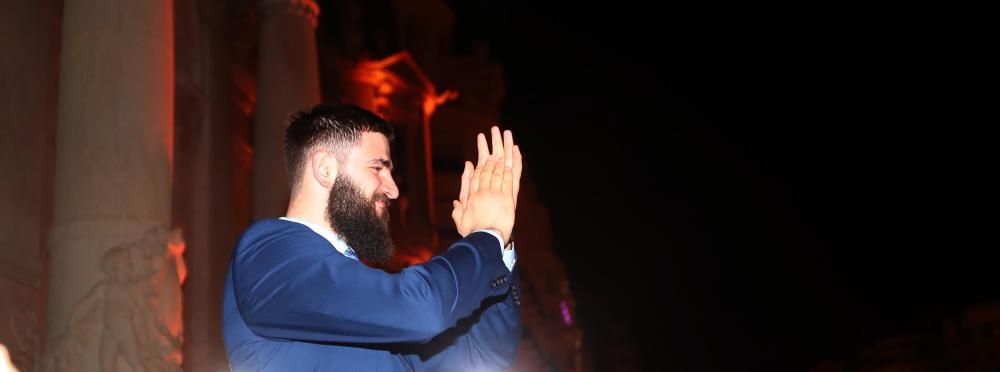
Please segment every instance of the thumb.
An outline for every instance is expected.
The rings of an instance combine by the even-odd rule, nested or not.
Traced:
[[[460,202],[456,200],[453,200],[453,210],[451,215],[457,227],[460,223],[464,214],[464,205]]]

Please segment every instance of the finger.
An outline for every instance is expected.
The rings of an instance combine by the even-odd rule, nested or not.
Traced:
[[[474,170],[471,162],[466,161],[464,165],[464,169],[461,177],[459,199],[458,199],[461,203],[465,203],[468,199],[469,192],[471,180]]]
[[[506,168],[511,168],[513,165],[513,150],[514,144],[512,132],[510,130],[506,130],[503,137],[504,163]]]
[[[501,192],[505,195],[512,196],[517,196],[512,191],[515,186],[514,182],[513,169],[505,166],[502,174],[501,189],[500,187]],[[516,205],[516,198],[515,200],[515,207]]]
[[[520,151],[519,146],[515,145],[513,148],[513,152],[512,159],[513,157],[512,175],[513,179],[512,183],[513,195],[516,206],[523,166],[522,163],[522,156]]]
[[[502,164],[504,164],[501,158],[494,161],[494,169],[491,178],[490,189],[496,191],[501,191],[506,167]]]
[[[479,186],[482,190],[483,188],[488,189],[491,187],[492,177],[494,170],[496,162],[492,156],[488,157],[481,171],[477,169],[478,172],[480,172],[479,177]]]
[[[471,175],[470,179],[469,194],[474,193],[479,190],[480,182],[480,177],[486,165],[486,161],[484,158],[482,165],[476,167]]]
[[[453,200],[453,210],[451,215],[457,227],[461,221],[464,214],[464,207],[462,203],[457,200]]]
[[[477,137],[478,161],[476,165],[477,169],[481,167],[485,164],[487,158],[490,154],[488,146],[485,135],[480,132]]]
[[[501,157],[503,153],[503,142],[500,130],[497,126],[491,127],[492,149],[491,155],[497,158]]]

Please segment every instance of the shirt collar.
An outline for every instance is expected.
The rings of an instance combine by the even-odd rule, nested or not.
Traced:
[[[335,233],[328,229],[303,220],[289,217],[280,217],[279,219],[304,225],[323,237],[330,242],[337,251],[347,256],[347,251],[351,248]]]

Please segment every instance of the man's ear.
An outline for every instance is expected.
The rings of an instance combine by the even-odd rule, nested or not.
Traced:
[[[333,153],[329,151],[315,151],[310,158],[310,166],[311,166],[314,179],[321,185],[326,188],[332,187],[336,178],[339,167],[339,163]]]

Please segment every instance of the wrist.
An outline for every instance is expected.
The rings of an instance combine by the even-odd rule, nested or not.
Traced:
[[[502,248],[505,250],[509,250],[513,249],[514,245],[514,235],[512,230],[508,235],[504,237],[504,242]]]
[[[474,229],[473,231],[487,231],[499,238],[502,242],[501,246],[506,246],[511,239],[511,234],[508,232],[506,232],[502,229],[494,227],[486,226],[487,227],[482,227]]]
[[[511,245],[508,241],[497,229],[491,228],[482,228],[472,231],[475,232],[483,232],[492,235],[496,240],[501,249],[501,251],[505,249]]]

